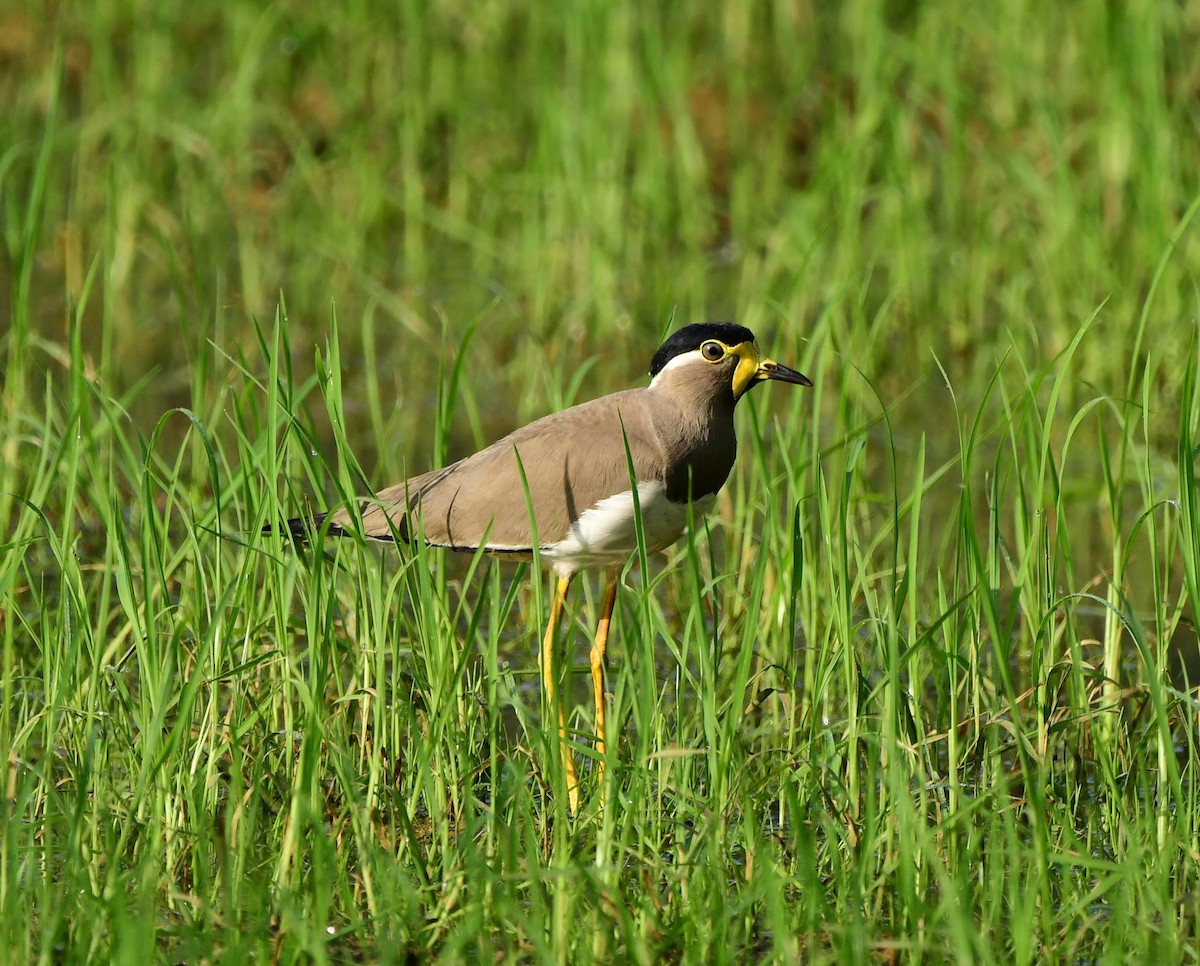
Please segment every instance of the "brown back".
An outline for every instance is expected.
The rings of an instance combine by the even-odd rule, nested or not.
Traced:
[[[536,507],[536,532],[539,545],[546,546],[564,538],[575,519],[603,499],[632,489],[625,446],[628,441],[636,482],[663,481],[669,498],[679,501],[715,493],[727,478],[735,452],[732,396],[714,407],[714,389],[675,377],[652,389],[637,389],[606,396],[539,419],[477,453],[443,469],[416,477],[384,490],[360,504],[365,536],[377,539],[423,539],[433,545],[472,550],[482,545],[496,551],[530,552],[535,541],[529,506]],[[352,515],[344,509],[333,515],[333,523],[353,531]]]

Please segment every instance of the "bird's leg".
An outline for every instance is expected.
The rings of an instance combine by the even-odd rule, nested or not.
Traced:
[[[567,593],[573,576],[559,576],[557,581],[549,621],[542,644],[539,660],[545,694],[552,714],[557,712],[559,742],[568,791],[568,799],[572,813],[578,815],[578,780],[568,741],[565,712],[557,693],[557,682],[554,670],[554,648],[557,624],[561,618]]]
[[[591,670],[594,690],[596,747],[598,758],[598,773],[601,801],[603,805],[606,753],[606,673],[607,665],[606,648],[615,602],[619,571],[608,575],[601,615],[590,654]]]

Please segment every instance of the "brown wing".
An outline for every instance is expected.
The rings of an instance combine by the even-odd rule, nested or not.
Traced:
[[[577,517],[602,499],[631,489],[626,453],[626,438],[638,482],[665,479],[665,459],[648,412],[646,390],[633,390],[597,399],[539,419],[477,453],[443,469],[415,477],[384,490],[360,505],[365,535],[374,539],[410,538],[422,535],[429,544],[464,549],[485,548],[527,553],[534,544],[529,505],[535,507],[538,544],[545,546],[563,538]],[[344,510],[332,515],[333,524],[353,530],[351,514]]]

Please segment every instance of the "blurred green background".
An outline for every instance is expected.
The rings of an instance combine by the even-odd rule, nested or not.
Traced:
[[[1156,266],[1199,185],[1200,8],[1190,4],[987,5],[928,2],[658,4],[346,3],[318,11],[305,3],[169,2],[9,5],[0,20],[1,178],[6,256],[0,264],[0,291],[11,310],[7,348],[34,337],[63,345],[71,317],[80,314],[89,364],[114,396],[140,384],[130,408],[144,420],[191,399],[188,367],[245,343],[253,321],[268,321],[285,297],[297,364],[308,366],[336,311],[345,343],[347,406],[357,453],[372,467],[374,434],[356,420],[364,365],[379,368],[393,444],[424,464],[436,360],[474,323],[481,335],[467,362],[470,387],[487,401],[476,436],[489,437],[547,409],[546,399],[589,358],[603,362],[582,375],[585,396],[634,383],[667,327],[707,318],[737,318],[775,354],[803,364],[815,332],[834,347],[834,371],[822,374],[837,393],[855,366],[887,400],[929,386],[902,421],[920,425],[945,408],[934,355],[960,388],[987,376],[1012,346],[1049,361],[1096,307],[1101,323],[1078,357],[1078,378],[1115,391],[1138,364],[1132,339]],[[1196,233],[1188,234],[1158,287],[1151,336],[1182,343],[1195,308]]]

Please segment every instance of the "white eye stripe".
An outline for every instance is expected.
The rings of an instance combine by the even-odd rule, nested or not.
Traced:
[[[653,378],[650,384],[651,389],[666,372],[688,365],[704,364],[706,366],[710,365],[698,349],[682,353],[670,359]]]

